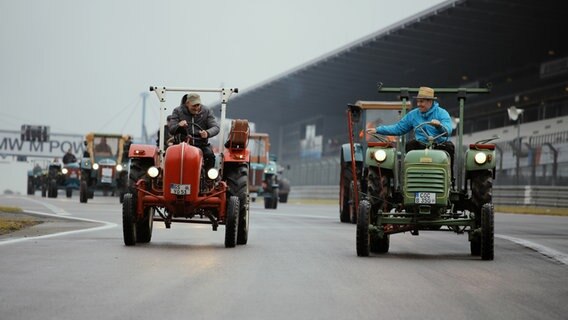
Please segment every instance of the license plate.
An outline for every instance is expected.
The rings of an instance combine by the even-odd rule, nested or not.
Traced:
[[[186,195],[190,194],[191,186],[192,185],[184,184],[172,184],[174,183],[170,184],[170,192],[171,194],[180,195]]]
[[[426,193],[422,192],[424,193],[416,193],[415,196],[415,203],[420,204],[435,204],[436,202],[436,193]]]

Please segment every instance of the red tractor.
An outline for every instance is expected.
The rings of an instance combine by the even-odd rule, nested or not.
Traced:
[[[205,172],[203,164],[203,157],[201,149],[192,145],[194,137],[170,146],[164,151],[155,146],[133,144],[129,151],[129,191],[124,195],[123,208],[123,233],[125,245],[132,246],[138,243],[147,243],[151,241],[153,221],[163,221],[168,230],[173,222],[203,223],[212,225],[212,229],[216,231],[219,225],[225,225],[225,247],[234,247],[238,244],[246,244],[248,239],[249,205],[248,183],[249,155],[247,148],[249,129],[248,120],[233,120],[226,143],[219,146],[220,153],[216,155],[216,166]],[[197,89],[150,87],[150,91],[155,92],[161,102],[160,119],[164,119],[166,91],[193,92],[221,92],[221,119],[225,118],[226,103],[232,93],[237,93],[239,89]],[[164,146],[164,122],[160,126],[160,137],[159,146]],[[223,131],[218,135],[223,138]]]

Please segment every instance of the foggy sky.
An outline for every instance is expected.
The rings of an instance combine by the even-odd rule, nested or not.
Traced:
[[[127,133],[139,137],[141,132],[142,108],[141,95],[151,85],[178,87],[237,87],[243,92],[248,88],[415,14],[443,1],[437,0],[345,0],[231,1],[207,0],[194,1],[100,0],[96,1],[76,0],[0,0],[0,129],[18,130],[22,124],[49,125],[52,132],[82,134],[92,131],[111,133]],[[148,96],[146,125],[151,133],[158,128],[158,101],[154,94]],[[180,94],[173,93],[168,96],[168,113],[178,104]],[[205,104],[218,102],[218,94],[205,94],[202,99]]]

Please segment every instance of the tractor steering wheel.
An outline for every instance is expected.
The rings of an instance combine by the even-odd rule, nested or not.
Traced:
[[[199,132],[201,130],[206,130],[196,123],[191,122],[187,122],[188,126],[185,127],[185,139],[181,137],[181,134],[178,134],[178,141],[184,141],[191,145],[195,145],[194,146],[202,144],[207,141],[207,138],[202,138]],[[197,128],[198,130],[197,131],[193,130],[189,130],[192,126]]]
[[[424,128],[425,125],[429,125],[435,127],[436,129],[440,128],[431,123],[433,122],[427,121],[429,122],[424,122],[418,125],[414,128],[414,132],[420,129],[428,141],[428,146],[432,146],[436,140],[437,139],[443,136],[448,136],[448,133],[445,127],[441,125],[440,126],[443,130],[443,132],[433,137],[428,134]]]

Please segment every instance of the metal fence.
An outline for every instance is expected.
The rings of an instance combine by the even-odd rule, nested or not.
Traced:
[[[568,208],[568,187],[532,186],[495,186],[493,189],[493,202],[495,205],[518,206],[543,207]],[[313,185],[311,186],[294,186],[291,190],[289,197],[290,200],[299,199],[309,199],[338,200],[339,196],[339,185]]]

